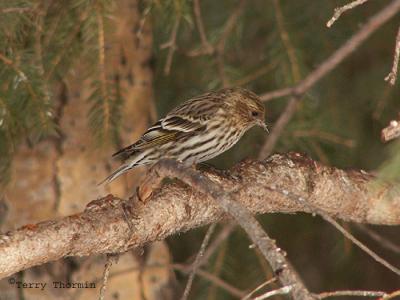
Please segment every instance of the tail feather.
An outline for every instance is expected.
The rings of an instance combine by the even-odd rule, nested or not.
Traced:
[[[102,185],[104,183],[109,183],[115,179],[129,170],[136,166],[136,164],[129,163],[124,165],[123,165],[117,169],[102,181],[99,183],[98,184],[98,185]]]

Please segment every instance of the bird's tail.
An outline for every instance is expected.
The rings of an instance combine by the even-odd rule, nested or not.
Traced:
[[[120,167],[117,169],[102,181],[99,183],[97,184],[100,185],[104,183],[108,183],[112,181],[129,170],[136,166],[136,164],[131,162],[126,164],[125,164]]]

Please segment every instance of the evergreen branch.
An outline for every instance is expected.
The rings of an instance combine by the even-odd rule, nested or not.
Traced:
[[[6,57],[2,54],[0,52],[0,60],[5,64],[11,68],[19,77],[19,79],[25,87],[31,97],[32,100],[38,105],[39,109],[37,109],[38,114],[40,118],[40,127],[48,130],[52,129],[50,124],[51,122],[49,117],[51,116],[46,109],[41,109],[41,102],[30,81],[25,73],[10,59]]]
[[[54,58],[50,64],[50,67],[46,74],[45,73],[44,80],[49,81],[57,67],[60,63],[64,56],[71,46],[74,40],[80,31],[81,29],[82,24],[87,17],[88,13],[87,9],[83,11],[80,15],[75,25],[66,38],[63,46],[60,51]]]
[[[98,53],[99,73],[99,77],[102,102],[103,102],[103,112],[104,116],[103,121],[103,128],[104,136],[109,136],[111,115],[110,103],[110,99],[108,93],[106,73],[105,66],[105,49],[104,32],[104,28],[103,17],[98,7],[96,16],[98,28]]]

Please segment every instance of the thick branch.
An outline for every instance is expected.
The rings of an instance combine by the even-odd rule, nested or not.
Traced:
[[[28,225],[0,236],[0,278],[7,276],[24,269],[68,256],[80,256],[104,253],[121,252],[133,247],[139,247],[149,242],[163,239],[168,236],[220,220],[224,215],[223,210],[211,199],[179,182],[167,183],[151,197],[146,204],[139,203],[136,198],[126,201],[110,196],[90,202],[84,212],[57,220],[48,221],[33,225]],[[309,206],[289,199],[280,193],[271,191],[271,186],[289,191],[305,198],[312,207],[316,207],[331,216],[348,221],[376,224],[396,225],[400,224],[400,190],[388,185],[377,187],[372,177],[364,172],[346,171],[324,166],[298,154],[275,155],[265,162],[245,161],[222,175],[217,170],[202,173],[207,177],[218,183],[227,191],[234,191],[239,202],[253,213],[280,213],[310,212]],[[130,218],[133,226],[132,235],[125,217],[131,211],[134,216]]]
[[[232,216],[245,231],[251,240],[258,248],[264,257],[269,263],[273,271],[277,276],[282,284],[291,287],[287,292],[292,291],[293,299],[310,300],[315,299],[305,287],[295,271],[289,265],[282,250],[277,247],[275,243],[265,232],[262,227],[247,208],[241,204],[235,190],[229,189],[233,192],[228,193],[217,183],[195,170],[186,168],[182,165],[172,160],[163,160],[157,164],[153,170],[152,174],[157,174],[155,182],[159,182],[162,177],[176,177],[188,184],[196,190],[212,198],[228,215]],[[162,176],[157,176],[159,171]]]

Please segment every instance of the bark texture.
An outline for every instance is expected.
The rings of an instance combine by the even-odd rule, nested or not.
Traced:
[[[166,184],[155,192],[145,205],[134,197],[124,200],[110,195],[89,203],[83,212],[62,219],[27,225],[15,231],[0,236],[0,276],[4,277],[26,268],[68,256],[81,256],[125,251],[133,247],[139,247],[151,242],[164,239],[168,236],[217,221],[224,217],[223,211],[209,198],[178,181]],[[248,160],[237,165],[228,172],[213,170],[203,171],[204,175],[221,185],[227,192],[235,192],[237,199],[253,213],[282,213],[311,212],[308,203],[329,215],[347,221],[373,224],[390,225],[400,225],[400,190],[394,186],[378,184],[371,175],[361,171],[347,171],[325,166],[297,153],[291,153],[286,155],[275,155],[266,161],[262,162]],[[285,196],[286,191],[297,195],[307,200],[306,205]],[[128,222],[124,215],[128,215]]]

